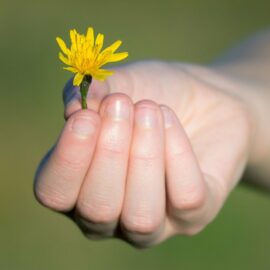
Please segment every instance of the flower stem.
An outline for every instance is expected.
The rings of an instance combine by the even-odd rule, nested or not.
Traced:
[[[87,103],[87,94],[92,81],[92,76],[88,75],[85,75],[81,84],[80,85],[81,101],[82,109],[86,109],[88,108]]]

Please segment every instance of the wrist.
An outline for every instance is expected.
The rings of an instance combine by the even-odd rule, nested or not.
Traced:
[[[269,126],[270,104],[270,94],[268,90],[269,86],[263,81],[247,76],[243,75],[243,73],[238,73],[233,67],[227,66],[223,67],[219,65],[216,69],[214,66],[214,71],[221,75],[228,81],[226,90],[230,93],[238,97],[242,101],[246,108],[251,122],[251,146],[250,153],[248,161],[248,165],[252,167],[260,166],[265,162],[270,161],[270,130]]]
[[[270,95],[268,83],[263,80],[261,80],[246,76],[242,72],[238,73],[234,68],[225,67],[225,68],[219,66],[218,68],[214,68],[215,72],[222,74],[222,76],[230,81],[230,87],[227,87],[228,91],[240,98],[245,105],[250,119],[251,125],[250,135],[251,137],[250,149],[246,171],[244,178],[245,181],[252,183],[264,189],[270,189],[270,183],[269,179],[270,175],[270,127],[269,123],[270,107]]]
[[[243,86],[240,91],[242,99],[246,104],[251,116],[252,121],[251,136],[251,147],[247,167],[246,173],[244,178],[246,182],[252,183],[264,189],[270,189],[270,183],[269,179],[270,175],[270,128],[269,124],[270,108],[270,94],[267,86],[259,82],[254,82],[250,81],[242,82]]]
[[[246,113],[247,119],[250,123],[250,134],[246,135],[250,137],[250,148],[248,160],[248,166],[257,166],[262,164],[263,162],[270,161],[270,130],[268,116],[270,113],[270,95],[267,84],[258,80],[252,79],[236,72],[234,68],[227,65],[224,66],[220,65],[212,65],[211,67],[192,65],[185,65],[185,67],[190,73],[218,89],[222,90],[236,100]]]

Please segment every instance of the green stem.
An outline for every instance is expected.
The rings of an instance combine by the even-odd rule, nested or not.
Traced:
[[[85,75],[81,84],[80,85],[81,101],[82,109],[86,109],[88,108],[87,103],[87,94],[92,80],[92,76],[88,75]]]

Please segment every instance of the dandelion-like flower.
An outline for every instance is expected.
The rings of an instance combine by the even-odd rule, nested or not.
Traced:
[[[73,86],[80,86],[81,93],[82,99],[82,105],[83,109],[87,108],[86,100],[87,92],[93,78],[101,81],[105,80],[108,76],[113,74],[113,71],[109,70],[102,69],[103,66],[108,63],[120,61],[124,59],[128,56],[128,52],[115,53],[122,43],[120,40],[118,40],[108,47],[102,50],[104,39],[104,35],[99,33],[95,39],[94,35],[94,31],[92,27],[89,27],[86,35],[80,34],[74,29],[70,31],[70,35],[71,45],[70,50],[66,45],[64,41],[59,37],[55,38],[58,44],[62,51],[63,52],[59,52],[59,58],[63,63],[67,65],[64,69],[70,71],[75,74],[73,81]]]

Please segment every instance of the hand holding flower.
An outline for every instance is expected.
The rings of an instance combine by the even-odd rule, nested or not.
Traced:
[[[43,161],[37,173],[35,185],[36,196],[41,203],[49,208],[69,214],[89,238],[117,237],[126,240],[136,246],[145,247],[159,243],[176,234],[193,235],[202,230],[217,214],[229,193],[239,180],[249,158],[251,139],[250,114],[243,99],[237,98],[231,94],[232,82],[228,83],[226,78],[216,73],[211,69],[183,64],[170,64],[152,61],[138,63],[116,69],[116,73],[103,84],[94,79],[88,97],[89,110],[81,110],[80,98],[71,80],[65,89],[65,113],[67,121],[58,141]],[[238,94],[242,90],[237,86]]]

